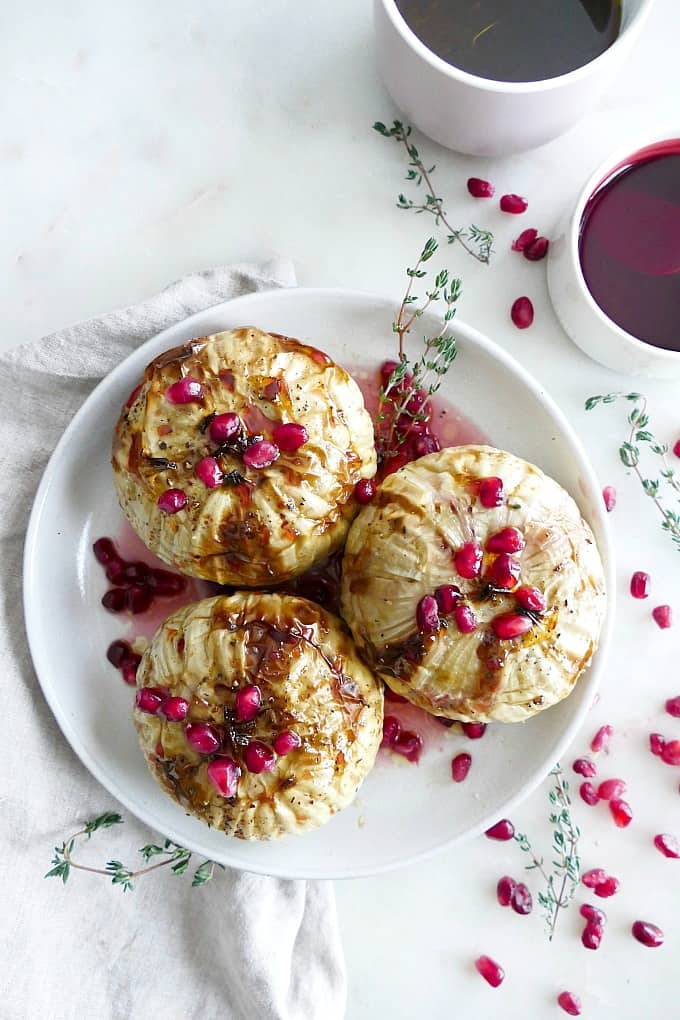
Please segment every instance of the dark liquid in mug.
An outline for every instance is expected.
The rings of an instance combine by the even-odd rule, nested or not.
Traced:
[[[396,0],[397,7],[408,25],[427,47],[447,62],[471,74],[498,81],[527,82],[553,78],[585,65],[605,51],[618,38],[621,22],[621,0]]]
[[[622,165],[597,188],[587,205],[582,218],[579,247],[580,259],[585,280],[594,299],[607,316],[627,332],[653,346],[680,352],[680,141],[667,144],[665,154],[658,153],[664,146],[655,146],[656,155],[643,155]]]

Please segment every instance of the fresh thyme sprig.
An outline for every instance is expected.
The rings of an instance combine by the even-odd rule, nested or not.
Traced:
[[[188,869],[192,856],[191,852],[166,838],[162,846],[149,844],[138,850],[145,862],[161,855],[164,859],[144,868],[132,870],[116,860],[109,860],[104,869],[87,866],[75,861],[72,856],[77,839],[85,837],[89,840],[95,831],[123,823],[123,819],[118,813],[108,812],[86,823],[82,828],[66,839],[60,847],[56,847],[52,861],[53,867],[44,877],[60,877],[65,885],[73,868],[104,876],[111,879],[113,885],[120,885],[125,892],[133,889],[133,881],[142,876],[170,864],[171,870],[175,875],[183,875]],[[192,887],[201,887],[213,878],[215,867],[224,867],[210,860],[206,860],[193,872]]]
[[[437,166],[426,167],[416,147],[410,139],[412,128],[395,119],[390,129],[380,121],[374,123],[373,128],[384,137],[395,139],[398,143],[403,144],[409,158],[406,180],[413,183],[418,187],[424,184],[426,192],[424,202],[417,204],[400,192],[397,203],[398,208],[421,213],[425,212],[434,216],[436,225],[442,223],[448,230],[447,240],[449,244],[459,243],[467,253],[481,263],[488,264],[493,252],[493,233],[479,228],[473,224],[466,228],[458,229],[451,226],[444,208],[444,199],[436,193],[430,178]]]
[[[553,939],[560,910],[568,908],[578,886],[580,875],[580,861],[578,853],[579,829],[571,817],[571,801],[569,795],[569,785],[558,762],[551,772],[555,782],[548,795],[552,808],[549,819],[554,827],[552,849],[556,856],[552,861],[552,870],[547,873],[543,858],[536,855],[526,834],[517,832],[514,837],[521,850],[530,856],[531,864],[527,865],[527,870],[538,870],[545,883],[545,889],[538,893],[538,900],[544,912],[549,941]]]
[[[673,543],[680,549],[680,513],[676,510],[669,509],[664,501],[671,493],[676,504],[680,506],[680,480],[668,460],[668,444],[660,443],[649,428],[649,417],[647,413],[647,400],[642,394],[634,392],[628,393],[614,393],[592,396],[585,403],[585,408],[588,412],[600,404],[610,404],[620,400],[631,401],[634,405],[627,418],[630,428],[628,438],[619,446],[619,457],[626,468],[632,469],[639,481],[645,494],[652,499],[662,518],[661,528],[670,536]],[[658,477],[650,478],[645,476],[640,466],[641,446],[645,447],[662,462]]]

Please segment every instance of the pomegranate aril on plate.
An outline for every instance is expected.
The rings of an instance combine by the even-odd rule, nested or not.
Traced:
[[[591,749],[595,754],[601,751],[608,752],[610,742],[613,734],[613,728],[609,725],[605,725],[600,727],[591,741]]]
[[[269,772],[273,771],[276,765],[276,755],[272,748],[260,740],[251,740],[244,749],[243,754],[243,761],[248,771],[253,774],[260,774],[266,771]]]
[[[635,939],[643,945],[647,947],[658,947],[662,945],[664,941],[664,935],[661,929],[657,926],[649,922],[638,920],[633,923],[631,931]]]
[[[224,478],[223,472],[217,460],[213,457],[207,456],[198,461],[195,468],[196,474],[199,479],[207,488],[211,489],[218,488],[221,484]]]
[[[438,439],[434,436],[428,434],[419,436],[413,441],[413,451],[415,458],[420,458],[439,451],[441,448]]]
[[[413,763],[418,763],[423,749],[423,741],[419,734],[412,731],[406,731],[402,730],[394,740],[391,746],[394,751]]]
[[[122,662],[120,667],[123,679],[126,684],[130,686],[135,686],[136,682],[138,666],[141,661],[141,657],[136,655],[131,655]]]
[[[621,797],[626,790],[626,784],[624,780],[615,778],[602,781],[599,785],[597,791],[600,799],[607,801]]]
[[[491,619],[491,627],[496,637],[502,640],[511,640],[515,638],[520,637],[529,632],[533,626],[533,622],[530,617],[522,614],[510,613],[503,613]]]
[[[497,507],[504,504],[506,498],[502,479],[495,476],[482,479],[479,484],[479,500],[483,507],[489,509]]]
[[[146,563],[139,561],[126,563],[122,572],[122,579],[124,583],[135,584],[139,584],[143,585],[147,583],[150,572],[150,569]]]
[[[221,445],[233,438],[240,432],[242,426],[239,416],[234,412],[227,412],[216,416],[211,420],[209,428],[209,435],[211,440],[218,445]]]
[[[515,832],[515,828],[512,822],[508,819],[502,819],[486,830],[485,834],[488,838],[500,841],[508,841],[514,837]]]
[[[581,936],[582,943],[585,948],[593,950],[597,950],[600,946],[604,929],[600,926],[589,922],[584,929]]]
[[[467,180],[467,190],[472,197],[479,198],[488,198],[493,197],[495,189],[491,183],[483,179],[472,177]]]
[[[203,401],[204,393],[202,385],[199,380],[187,376],[171,384],[165,392],[166,399],[171,403],[177,405],[193,403],[199,403]]]
[[[520,576],[521,568],[519,561],[507,553],[500,553],[486,572],[484,580],[493,587],[502,590],[509,591],[515,587]]]
[[[673,859],[680,859],[680,840],[669,834],[659,834],[654,837],[654,845],[665,857]]]
[[[472,759],[469,753],[463,752],[453,757],[451,764],[452,781],[459,783],[465,780],[470,770]]]
[[[477,628],[477,622],[473,611],[469,605],[465,603],[460,603],[453,608],[453,617],[459,631],[464,634],[473,633]]]
[[[274,463],[279,457],[279,449],[275,444],[265,440],[258,440],[247,448],[243,454],[243,462],[250,468],[259,470],[267,467]]]
[[[599,796],[597,791],[592,783],[585,781],[580,785],[579,790],[580,795],[583,801],[590,806],[593,806],[599,802]]]
[[[460,576],[466,579],[473,579],[480,575],[483,557],[483,551],[480,545],[474,542],[466,542],[454,553],[454,564],[457,571]]]
[[[131,652],[131,648],[127,642],[120,640],[116,640],[109,645],[106,654],[108,660],[114,667],[119,668],[124,660],[130,656]]]
[[[613,876],[608,876],[604,881],[596,885],[593,891],[595,895],[601,898],[609,898],[614,895],[616,895],[620,888],[620,883],[618,879]]]
[[[522,252],[536,240],[538,236],[538,231],[534,228],[527,228],[521,232],[517,238],[512,242],[511,247],[512,251]]]
[[[309,436],[305,427],[298,423],[291,422],[279,424],[273,429],[273,436],[274,442],[281,451],[288,452],[294,452],[309,441]]]
[[[507,527],[496,533],[489,538],[486,543],[486,548],[489,552],[500,553],[515,553],[520,552],[524,549],[525,543],[522,533],[517,529],[513,527]]]
[[[678,439],[675,443],[673,447],[673,452],[676,457],[680,458],[680,439]]]
[[[658,733],[653,733],[649,735],[650,750],[653,755],[661,757],[666,743],[665,737]]]
[[[207,777],[218,794],[226,798],[236,797],[241,770],[237,763],[227,757],[219,757],[210,762],[207,767]]]
[[[629,804],[624,800],[618,797],[609,800],[609,809],[616,826],[620,828],[625,828],[630,824],[633,818],[633,813]]]
[[[585,903],[580,906],[579,911],[581,915],[593,924],[604,928],[607,919],[604,911],[590,904]]]
[[[630,592],[633,598],[640,599],[648,598],[649,592],[650,576],[646,573],[641,571],[637,571],[631,576],[630,588]]]
[[[669,699],[665,702],[665,709],[668,714],[676,718],[680,718],[680,696],[676,696],[676,697]]]
[[[540,236],[523,249],[523,256],[530,261],[540,261],[546,256],[549,248],[549,241],[546,237]]]
[[[597,766],[591,759],[585,758],[581,758],[575,760],[572,766],[574,772],[586,778],[590,778],[596,775],[597,771]]]
[[[377,491],[377,486],[374,479],[361,479],[355,484],[354,491],[354,495],[357,501],[361,505],[368,505],[374,498]]]
[[[106,537],[103,537],[96,540],[92,546],[94,555],[98,562],[105,566],[114,558],[119,558],[112,540]]]
[[[170,721],[174,721],[179,722],[184,720],[188,714],[189,710],[189,704],[187,700],[178,696],[174,696],[165,699],[161,705],[160,712]]]
[[[115,555],[107,562],[105,569],[105,574],[108,580],[114,584],[122,585],[124,582],[124,575],[127,564],[121,557]]]
[[[187,741],[193,749],[201,753],[206,754],[214,753],[219,749],[221,742],[220,736],[216,730],[208,724],[202,723],[189,723],[185,729],[185,734]]]
[[[462,722],[461,726],[463,733],[470,739],[479,739],[484,736],[487,727],[487,723],[475,722]]]
[[[148,587],[139,585],[132,585],[125,591],[125,606],[128,611],[134,615],[138,615],[145,612],[151,605],[153,598],[152,592]]]
[[[247,685],[237,691],[235,697],[235,712],[236,718],[240,721],[252,721],[258,715],[261,705],[261,691],[257,685]]]
[[[426,595],[418,602],[416,613],[416,619],[418,628],[421,633],[428,634],[434,633],[439,630],[440,623],[436,599],[430,595]]]
[[[668,604],[655,607],[652,611],[652,617],[660,629],[669,629],[672,625],[672,609]]]
[[[513,303],[511,307],[510,313],[513,324],[519,329],[525,329],[530,327],[534,320],[534,309],[531,300],[526,296],[519,296]]]
[[[607,512],[612,512],[616,505],[616,497],[617,499],[616,489],[612,486],[607,486],[603,489],[602,496],[603,494],[603,499]]]
[[[597,868],[595,869],[591,869],[583,873],[581,877],[582,883],[587,887],[593,889],[607,880],[608,876],[605,870],[601,868]]]
[[[441,613],[448,614],[452,613],[462,596],[459,588],[454,585],[444,585],[439,587],[435,590],[434,595],[438,608]]]
[[[164,491],[158,499],[157,504],[160,510],[168,515],[172,515],[182,510],[188,504],[188,498],[185,492],[178,488],[171,488]]]
[[[155,715],[165,699],[165,692],[157,688],[145,687],[138,690],[136,695],[135,702],[136,707],[142,712]]]
[[[528,203],[526,199],[516,194],[510,194],[501,195],[500,202],[500,209],[504,212],[512,214],[522,214],[528,207]]]
[[[301,746],[301,739],[298,734],[292,731],[285,731],[277,735],[274,741],[274,749],[277,755],[283,757],[290,753]]]
[[[517,885],[516,881],[509,876],[502,876],[498,881],[496,891],[497,899],[500,905],[506,907],[510,905],[513,893]]]
[[[398,718],[394,716],[384,716],[383,729],[382,746],[392,747],[395,741],[401,733],[401,724]]]
[[[577,996],[568,991],[563,991],[557,996],[557,1001],[562,1010],[571,1016],[580,1016],[582,1011],[581,1002]]]
[[[102,597],[101,602],[104,608],[111,612],[116,613],[122,612],[125,607],[126,591],[121,588],[115,588],[106,592]]]
[[[187,585],[187,580],[183,576],[161,569],[152,569],[149,574],[147,583],[155,595],[162,597],[168,597],[176,595],[184,591]]]
[[[674,766],[680,765],[680,740],[671,740],[665,742],[660,755],[661,758],[664,763]]]
[[[530,913],[533,906],[533,902],[531,894],[527,886],[523,883],[518,883],[513,891],[510,904],[513,910],[520,915],[526,915]]]
[[[488,956],[482,955],[475,960],[475,966],[478,972],[490,986],[495,988],[500,986],[504,979],[505,975],[504,971],[500,965]]]

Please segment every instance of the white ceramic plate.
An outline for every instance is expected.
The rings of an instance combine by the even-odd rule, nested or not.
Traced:
[[[362,293],[334,290],[293,289],[253,294],[198,314],[149,341],[102,381],[74,418],[54,452],[39,489],[29,525],[25,557],[25,608],[30,647],[43,690],[64,734],[85,765],[121,803],[156,830],[208,858],[249,871],[289,877],[334,878],[370,875],[413,861],[484,831],[536,787],[572,740],[591,703],[603,665],[613,613],[612,557],[599,487],[580,444],[556,405],[516,362],[479,333],[457,321],[459,357],[444,382],[443,393],[498,445],[537,464],[573,494],[594,531],[606,565],[610,604],[600,648],[591,668],[568,700],[519,726],[493,725],[474,746],[474,766],[464,784],[451,783],[450,757],[471,744],[462,734],[439,727],[419,765],[380,760],[361,788],[358,801],[316,832],[273,843],[250,843],[228,838],[188,816],[153,782],[139,749],[130,713],[132,692],[105,660],[105,649],[124,629],[122,620],[103,611],[99,602],[107,584],[91,553],[91,542],[101,535],[116,535],[121,526],[109,462],[111,430],[123,403],[153,356],[190,338],[245,324],[292,335],[321,347],[342,364],[372,368],[395,353],[390,325],[395,311],[393,301]],[[440,327],[435,318],[422,318],[422,328],[432,335]]]

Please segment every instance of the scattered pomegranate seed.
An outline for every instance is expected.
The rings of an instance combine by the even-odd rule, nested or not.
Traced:
[[[661,629],[669,629],[672,625],[672,609],[668,604],[655,607],[652,611],[652,617],[659,627]]]
[[[633,598],[640,599],[648,598],[649,593],[650,575],[641,571],[637,571],[631,576],[630,588],[630,592]]]
[[[473,633],[477,628],[477,622],[473,611],[470,606],[464,603],[459,603],[454,607],[453,612],[454,620],[459,631],[464,634]]]
[[[401,731],[394,740],[391,746],[393,751],[399,754],[413,763],[418,763],[423,749],[423,741],[419,734],[412,731]]]
[[[221,740],[219,735],[214,728],[207,724],[203,723],[191,723],[186,725],[185,732],[186,738],[191,747],[203,754],[208,754],[216,752],[220,746]]]
[[[105,567],[111,560],[119,558],[113,543],[109,538],[104,537],[99,539],[94,542],[92,547],[94,555],[98,562]]]
[[[506,907],[510,905],[513,893],[517,885],[516,881],[509,876],[503,876],[498,880],[496,892],[498,901],[500,905]]]
[[[580,785],[579,790],[580,795],[583,801],[590,806],[593,806],[599,802],[599,796],[597,791],[592,783],[585,781]]]
[[[137,708],[144,713],[155,715],[165,699],[165,693],[158,688],[148,687],[138,689],[136,696],[135,703]]]
[[[383,385],[386,386],[391,376],[399,364],[397,361],[391,360],[386,360],[380,367],[380,373]]]
[[[454,585],[443,585],[436,589],[434,595],[438,608],[441,613],[448,614],[452,613],[462,596],[459,588]]]
[[[676,718],[680,718],[680,695],[667,700],[665,704],[665,709],[668,714]]]
[[[604,911],[590,904],[585,903],[580,906],[579,911],[581,915],[594,925],[601,927],[604,927],[607,919]]]
[[[182,510],[188,504],[188,498],[185,492],[178,488],[170,488],[161,494],[157,502],[158,507],[163,512],[170,515],[174,514]]]
[[[136,562],[126,563],[122,572],[122,579],[124,583],[135,584],[146,584],[150,574],[150,569],[146,563],[140,561]]]
[[[591,741],[591,749],[595,754],[601,751],[608,752],[610,741],[613,734],[613,728],[609,725],[605,725],[600,727]]]
[[[116,613],[122,612],[125,606],[125,600],[126,592],[122,589],[116,588],[108,591],[102,596],[101,602],[104,608],[111,612]]]
[[[187,717],[189,710],[189,704],[187,700],[181,697],[169,697],[164,700],[159,711],[170,721],[174,721],[178,722],[182,721]]]
[[[597,774],[597,766],[590,758],[581,758],[575,760],[572,766],[574,772],[586,778],[591,778]]]
[[[395,741],[401,733],[401,724],[398,718],[394,716],[384,716],[383,729],[382,746],[392,747]]]
[[[599,784],[598,791],[598,795],[601,800],[610,801],[621,797],[626,790],[626,784],[624,780],[616,778],[612,778],[604,781]]]
[[[633,923],[632,928],[632,933],[635,939],[646,947],[658,947],[662,945],[664,941],[664,935],[661,929],[652,923],[638,920]]]
[[[462,722],[461,727],[464,734],[470,739],[479,739],[483,737],[486,731],[487,725],[486,723],[476,722]]]
[[[650,749],[653,755],[661,757],[666,742],[664,737],[660,734],[656,733],[649,734]]]
[[[435,598],[430,595],[425,595],[419,602],[417,606],[416,615],[417,625],[420,632],[426,634],[434,633],[440,629],[440,622],[437,603]]]
[[[114,667],[119,668],[124,660],[132,653],[130,647],[127,642],[120,640],[116,640],[109,645],[106,654],[108,660]]]
[[[107,564],[105,568],[105,574],[108,580],[117,585],[125,585],[125,580],[124,576],[127,566],[128,566],[123,559],[116,555]]]
[[[567,991],[563,991],[558,995],[557,1000],[560,1007],[570,1016],[580,1016],[582,1011],[581,1000],[571,992]]]
[[[180,575],[161,569],[152,569],[149,574],[147,583],[155,595],[162,597],[168,597],[176,595],[185,590],[187,583],[187,579]]]
[[[664,763],[675,766],[680,765],[680,740],[673,740],[665,742],[660,755]]]
[[[123,679],[126,684],[130,686],[136,686],[136,682],[138,667],[142,657],[135,655],[131,655],[122,662],[120,667]]]
[[[465,780],[470,770],[472,759],[469,753],[464,752],[457,755],[452,759],[451,766],[452,778],[454,782],[459,783]]]
[[[511,527],[507,527],[489,537],[486,543],[486,549],[491,552],[498,553],[515,553],[520,552],[524,549],[525,543],[524,537],[518,529]]]
[[[495,190],[491,183],[483,179],[472,177],[467,180],[467,189],[471,196],[477,198],[488,198],[493,197]]]
[[[528,203],[526,199],[516,194],[506,194],[500,197],[500,207],[503,212],[514,214],[521,214],[527,209]]]
[[[251,740],[246,746],[243,752],[243,757],[244,763],[248,771],[253,774],[260,774],[265,771],[270,772],[274,770],[276,765],[276,756],[273,750],[268,745],[261,741],[257,740]]]
[[[196,465],[196,475],[206,487],[212,489],[220,486],[224,478],[223,472],[218,462],[215,458],[209,456],[201,459]]]
[[[607,874],[605,870],[601,868],[596,868],[585,872],[582,874],[581,879],[582,883],[588,888],[593,889],[607,880]]]
[[[608,486],[604,488],[602,493],[605,506],[607,512],[612,512],[616,505],[617,494],[616,489],[612,486]]]
[[[241,770],[237,763],[230,758],[224,757],[215,759],[207,765],[207,777],[219,795],[228,798],[234,798],[237,793]]]
[[[466,579],[473,579],[480,575],[483,557],[483,551],[480,545],[474,542],[466,542],[454,553],[454,564],[457,571],[460,576]]]
[[[608,876],[605,880],[597,885],[593,890],[594,894],[601,898],[609,898],[617,893],[620,888],[620,883],[618,879],[613,876]]]
[[[273,436],[274,442],[279,449],[285,452],[294,452],[309,441],[309,436],[305,427],[298,423],[291,422],[279,424],[273,429]]]
[[[423,457],[435,452],[439,452],[441,448],[439,441],[435,436],[429,435],[417,436],[413,444],[413,450],[416,459]]]
[[[501,640],[510,640],[522,636],[532,629],[534,623],[529,616],[513,613],[502,613],[491,619],[491,627],[495,635]]]
[[[354,495],[357,501],[361,505],[365,505],[371,502],[375,497],[377,490],[377,486],[374,479],[360,479],[356,484],[354,488]]]
[[[659,834],[654,837],[654,845],[665,857],[675,859],[680,858],[680,840],[669,834]]]
[[[134,615],[144,613],[151,605],[153,596],[151,590],[145,586],[137,585],[132,585],[125,591],[125,608]]]
[[[609,800],[609,809],[616,826],[620,828],[625,828],[630,824],[633,818],[633,813],[629,804],[624,800],[618,797]]]
[[[500,553],[486,572],[485,579],[489,584],[498,589],[508,591],[513,589],[516,585],[521,573],[521,567],[519,561],[507,553]]]
[[[498,477],[489,477],[481,480],[479,486],[479,500],[483,507],[488,508],[495,508],[505,503],[506,498],[502,479]]]
[[[242,426],[239,416],[234,412],[227,412],[215,416],[210,423],[209,430],[210,439],[216,444],[221,445],[236,436],[240,431]]]
[[[251,721],[256,718],[261,706],[261,692],[258,686],[254,685],[247,685],[237,691],[235,697],[235,712],[236,718],[240,721]]]
[[[488,838],[500,841],[507,841],[513,838],[515,833],[515,828],[512,822],[507,819],[502,819],[486,830],[485,834]]]
[[[170,385],[166,391],[165,396],[168,401],[173,404],[178,404],[199,403],[203,401],[204,393],[200,381],[189,376],[187,376]]]
[[[250,468],[259,470],[267,467],[274,463],[279,457],[279,449],[275,444],[265,440],[258,440],[246,449],[243,455],[243,462]]]
[[[521,915],[527,915],[531,912],[533,905],[532,897],[529,888],[523,883],[518,883],[513,891],[510,905],[515,912]]]
[[[526,296],[520,296],[513,302],[510,313],[513,324],[519,329],[525,329],[530,327],[534,320],[534,309],[531,300]]]
[[[534,261],[542,260],[547,254],[549,247],[549,240],[543,236],[539,236],[532,242],[523,249],[523,255],[527,260]]]
[[[513,593],[521,607],[532,612],[543,613],[547,609],[547,604],[545,596],[539,589],[527,586],[522,586]]]
[[[519,252],[522,252],[536,240],[538,236],[538,231],[534,228],[527,228],[521,232],[517,238],[511,243],[511,250]]]
[[[678,439],[675,443],[673,447],[673,452],[676,457],[680,458],[680,439]]]
[[[500,986],[504,979],[505,974],[501,966],[485,954],[476,959],[475,966],[478,972],[487,982],[491,986],[495,988]]]
[[[277,755],[283,757],[300,747],[302,742],[298,734],[292,731],[288,730],[277,735],[274,741],[274,749]]]
[[[598,925],[588,923],[584,929],[581,936],[581,941],[585,948],[593,950],[597,950],[600,946],[603,934],[603,928]]]

